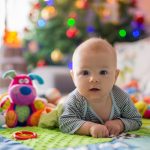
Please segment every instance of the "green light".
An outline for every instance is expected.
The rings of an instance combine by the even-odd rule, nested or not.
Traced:
[[[75,25],[75,19],[71,18],[70,17],[67,21],[68,26],[71,27]]]
[[[127,33],[126,34],[126,30],[122,29],[118,31],[120,32],[119,33],[120,37],[125,37]]]

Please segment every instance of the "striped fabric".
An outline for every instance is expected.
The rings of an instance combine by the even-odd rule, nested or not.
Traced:
[[[59,127],[62,132],[72,134],[79,129],[82,125],[84,123],[87,121],[89,121],[97,123],[104,124],[103,120],[98,116],[97,115],[88,104],[85,98],[79,94],[79,92],[75,89],[74,91],[69,94],[67,99],[64,103],[63,108],[64,106],[64,110],[59,120]],[[141,127],[142,123],[141,119],[142,119],[140,114],[135,107],[130,98],[130,96],[118,87],[115,85],[112,90],[111,94],[112,102],[112,108],[109,120],[120,118],[123,122],[125,127],[125,132],[139,129]]]

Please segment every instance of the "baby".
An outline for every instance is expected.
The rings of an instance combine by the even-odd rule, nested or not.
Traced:
[[[70,93],[68,97],[65,101],[63,105],[63,112],[59,119],[59,127],[61,131],[67,133],[72,134],[89,135],[96,138],[101,137],[105,137],[116,136],[123,132],[125,132],[139,129],[142,124],[141,120],[141,116],[134,106],[131,100],[129,95],[119,88],[115,83],[119,73],[119,71],[117,68],[117,58],[115,49],[110,45],[107,41],[100,38],[95,37],[87,40],[77,47],[73,55],[73,59],[72,60],[73,64],[72,69],[70,72],[76,88],[73,92]]]

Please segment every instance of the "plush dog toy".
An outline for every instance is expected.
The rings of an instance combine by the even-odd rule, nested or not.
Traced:
[[[41,98],[37,97],[36,90],[32,82],[32,80],[37,80],[39,84],[43,84],[44,82],[42,78],[38,75],[33,73],[29,74],[28,75],[24,74],[17,75],[15,71],[13,70],[11,70],[4,73],[3,78],[5,78],[9,77],[11,80],[11,82],[8,89],[8,94],[5,94],[0,102],[0,106],[3,110],[5,113],[5,118],[6,124],[8,127],[23,126],[25,125],[34,126],[38,125],[38,123],[40,116],[46,105],[46,100],[45,100]]]

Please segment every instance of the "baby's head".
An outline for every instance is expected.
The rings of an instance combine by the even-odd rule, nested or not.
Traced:
[[[115,49],[113,48],[111,44],[109,44],[106,40],[99,38],[93,37],[95,38],[91,38],[82,43],[75,49],[72,60],[73,64],[73,71],[77,66],[78,68],[78,65],[79,61],[77,60],[83,61],[81,60],[85,58],[84,57],[88,56],[88,60],[89,58],[91,62],[92,61],[95,60],[95,57],[91,57],[94,55],[97,56],[97,54],[101,54],[106,55],[105,58],[107,57],[111,57],[110,58],[112,62],[112,65],[114,65],[114,67],[117,67],[117,58]],[[85,61],[84,63],[86,63]]]
[[[94,37],[96,38],[91,38],[87,40],[77,47],[74,52],[72,60],[73,66],[72,65],[71,75],[75,84],[75,85],[80,93],[82,95],[88,99],[91,99],[90,95],[94,95],[91,97],[95,99],[100,96],[102,96],[100,97],[106,96],[109,94],[117,78],[119,72],[117,69],[117,58],[115,49],[105,40],[98,38]]]

